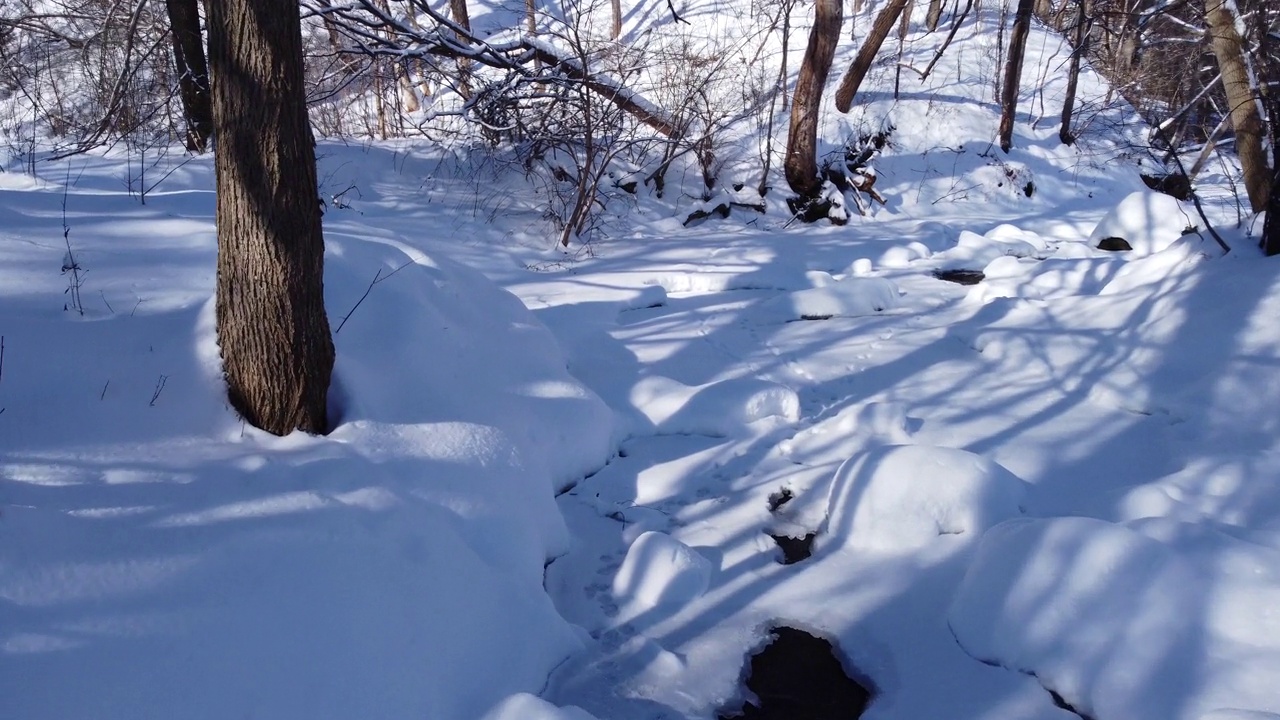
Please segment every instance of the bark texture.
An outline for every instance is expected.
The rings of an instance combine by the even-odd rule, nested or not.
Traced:
[[[335,355],[323,302],[323,241],[317,191],[314,148],[305,105],[298,3],[287,0],[211,0],[206,4],[216,146],[218,262],[217,273],[217,331],[231,405],[251,424],[278,435],[298,429],[317,434],[327,432],[326,400]]]
[[[199,20],[198,0],[166,0],[166,8],[170,24],[175,66],[179,80],[180,95],[187,128],[185,144],[189,151],[203,153],[207,148],[213,124],[208,70]]]
[[[907,4],[908,0],[891,0],[877,16],[868,35],[851,65],[844,75],[835,95],[836,107],[841,112],[849,112],[853,99],[872,64],[884,41]]]
[[[818,116],[823,92],[839,39],[843,13],[842,0],[816,0],[814,22],[799,73],[792,103],[786,156],[784,166],[785,175],[791,190],[801,197],[815,197],[821,186],[817,165],[817,134]]]
[[[1247,195],[1252,211],[1258,212],[1264,209],[1268,200],[1271,179],[1262,142],[1264,128],[1242,39],[1235,26],[1236,16],[1225,0],[1208,0],[1206,4],[1206,19],[1213,49],[1221,74],[1235,137],[1235,147],[1242,166]]]
[[[1000,147],[1007,153],[1012,148],[1012,135],[1017,106],[1018,95],[1027,35],[1036,0],[1019,0],[1012,30],[1001,95],[1001,118],[999,128]]]

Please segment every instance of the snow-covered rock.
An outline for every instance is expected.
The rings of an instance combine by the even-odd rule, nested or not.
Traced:
[[[612,592],[619,601],[632,607],[647,608],[682,605],[699,597],[706,591],[712,574],[711,562],[688,546],[665,533],[650,531],[642,534],[632,543],[613,581]]]
[[[990,526],[1019,514],[1024,491],[1023,481],[995,462],[964,450],[920,445],[897,445],[874,449],[848,459],[836,473],[830,490],[828,519],[816,542],[817,552],[831,552],[845,547],[899,552],[915,550],[945,537],[948,541],[973,542]]]
[[[1149,255],[1165,249],[1180,237],[1188,226],[1194,226],[1199,224],[1192,214],[1177,200],[1167,195],[1147,190],[1132,193],[1126,197],[1101,220],[1090,235],[1090,244],[1095,247],[1107,238],[1119,238],[1125,241],[1135,255]]]

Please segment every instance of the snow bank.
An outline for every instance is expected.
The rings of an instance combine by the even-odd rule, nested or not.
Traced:
[[[874,449],[849,459],[837,470],[830,490],[828,518],[815,546],[818,551],[828,552],[845,548],[869,549],[894,552],[915,550],[935,542],[943,535],[964,543],[975,541],[987,527],[1019,514],[1025,484],[1007,470],[986,458],[958,449],[916,445],[897,445]]]
[[[611,454],[614,428],[612,412],[596,395],[573,379],[555,338],[516,297],[492,284],[477,272],[441,256],[428,256],[393,242],[329,240],[329,255],[342,260],[326,266],[326,285],[332,317],[348,319],[334,340],[339,350],[335,374],[340,393],[338,400],[341,422],[367,420],[468,422],[505,429],[530,461],[544,462],[552,484],[558,488],[597,468]],[[352,309],[378,272],[386,278],[375,284],[358,308]],[[400,381],[386,377],[389,367],[404,375]]]
[[[1127,196],[1100,221],[1090,235],[1090,244],[1095,247],[1104,239],[1114,237],[1124,239],[1131,247],[1134,254],[1139,256],[1152,254],[1165,249],[1181,236],[1185,228],[1201,224],[1175,198],[1153,191],[1145,190],[1134,192]]]
[[[194,288],[136,287],[147,300],[138,313],[89,322],[43,308],[62,307],[61,288],[0,295],[0,316],[9,320],[5,380],[22,371],[22,386],[40,390],[43,406],[22,393],[7,394],[5,420],[31,417],[0,446],[0,689],[5,715],[18,718],[141,717],[173,718],[476,718],[513,693],[540,691],[553,668],[582,647],[581,633],[560,618],[541,584],[544,563],[569,546],[552,490],[603,464],[612,451],[613,415],[604,404],[569,375],[556,341],[519,301],[471,270],[385,242],[333,237],[326,263],[326,294],[338,348],[331,401],[338,426],[328,437],[273,437],[242,426],[228,413],[216,372],[211,300],[192,306],[176,299],[211,292],[209,271]],[[111,257],[87,220],[77,238],[89,257]],[[180,254],[153,240],[168,262],[205,263],[212,252]],[[517,698],[500,712],[529,718],[536,708]],[[146,400],[157,371],[168,381],[150,407]],[[114,267],[102,261],[95,280],[112,288]],[[581,718],[581,713],[546,711],[547,718]],[[144,248],[133,258],[144,265],[152,259]],[[49,406],[66,415],[40,420]],[[70,433],[65,418],[84,418]]]
[[[1211,713],[1222,708],[1274,712],[1280,709],[1280,692],[1275,689],[1275,670],[1280,667],[1280,620],[1272,612],[1280,598],[1280,552],[1238,541],[1202,526],[1155,519],[1127,526],[1080,517],[1011,520],[987,532],[950,610],[949,621],[957,640],[973,657],[1034,675],[1083,713],[1100,720],[1166,720],[1224,716]]]

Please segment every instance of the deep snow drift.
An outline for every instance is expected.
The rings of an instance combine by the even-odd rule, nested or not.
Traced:
[[[516,178],[493,178],[424,144],[320,145],[323,179],[362,192],[326,215],[326,298],[339,356],[332,397],[337,426],[328,437],[270,437],[246,427],[224,405],[212,319],[214,244],[211,162],[205,157],[179,166],[140,204],[121,183],[123,154],[83,156],[38,177],[0,171],[0,718],[417,718],[509,720],[709,718],[742,706],[745,659],[781,624],[830,639],[847,670],[875,692],[865,718],[1072,718],[1071,708],[1098,720],[1258,720],[1280,712],[1280,266],[1259,256],[1206,177],[1208,207],[1235,250],[1223,257],[1190,208],[1142,190],[1115,134],[1096,133],[1065,149],[1042,116],[1020,116],[1016,151],[989,153],[995,111],[962,59],[985,59],[991,38],[967,26],[943,72],[896,102],[874,82],[853,116],[824,116],[829,149],[860,124],[896,127],[876,185],[890,202],[844,227],[791,225],[771,197],[769,214],[682,226],[698,199],[642,197],[611,221],[615,236],[577,259],[546,251],[550,237]],[[1063,44],[1037,30],[1023,85],[1053,106]],[[816,536],[811,557],[786,566],[774,537]],[[485,181],[511,196],[500,212],[475,211]],[[941,281],[935,271],[981,270],[984,281],[968,287]],[[907,57],[928,58],[936,39],[914,33]],[[1133,251],[1100,252],[1097,240],[1123,232]],[[80,268],[79,309],[68,289],[67,261]]]

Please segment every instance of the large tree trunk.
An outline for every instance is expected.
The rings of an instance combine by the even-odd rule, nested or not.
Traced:
[[[823,92],[838,42],[842,18],[842,0],[816,0],[814,22],[802,62],[792,103],[786,156],[784,166],[786,178],[792,191],[804,198],[814,198],[822,185],[818,174],[816,137],[819,111]]]
[[[1262,144],[1263,125],[1242,40],[1235,27],[1236,15],[1225,0],[1206,0],[1206,20],[1211,38],[1211,43],[1221,74],[1235,137],[1235,147],[1242,166],[1247,195],[1252,211],[1259,212],[1266,206],[1269,194],[1270,176]]]
[[[198,12],[198,0],[166,0],[166,7],[170,25],[176,71],[178,75],[180,94],[187,129],[185,141],[186,149],[200,154],[206,150],[213,124],[208,71]]]
[[[1088,20],[1090,0],[1076,0],[1078,6],[1076,24],[1073,30],[1073,52],[1070,60],[1067,87],[1062,111],[1059,138],[1063,144],[1072,145],[1076,139],[1071,128],[1082,57],[1086,54],[1089,35]]]
[[[326,399],[335,357],[323,300],[323,241],[317,191],[314,147],[304,99],[303,67],[298,4],[290,0],[209,0],[206,5],[216,147],[218,264],[217,271],[217,331],[231,405],[249,422],[269,432],[283,435],[297,429],[319,434],[327,431]]]
[[[1000,145],[1003,151],[1008,153],[1012,146],[1012,135],[1027,35],[1032,13],[1036,0],[1019,0],[1012,31],[1001,96],[1001,116],[999,128]]]
[[[909,0],[890,0],[877,16],[868,35],[851,65],[844,75],[835,95],[836,107],[841,112],[848,112],[855,95],[884,41]]]

